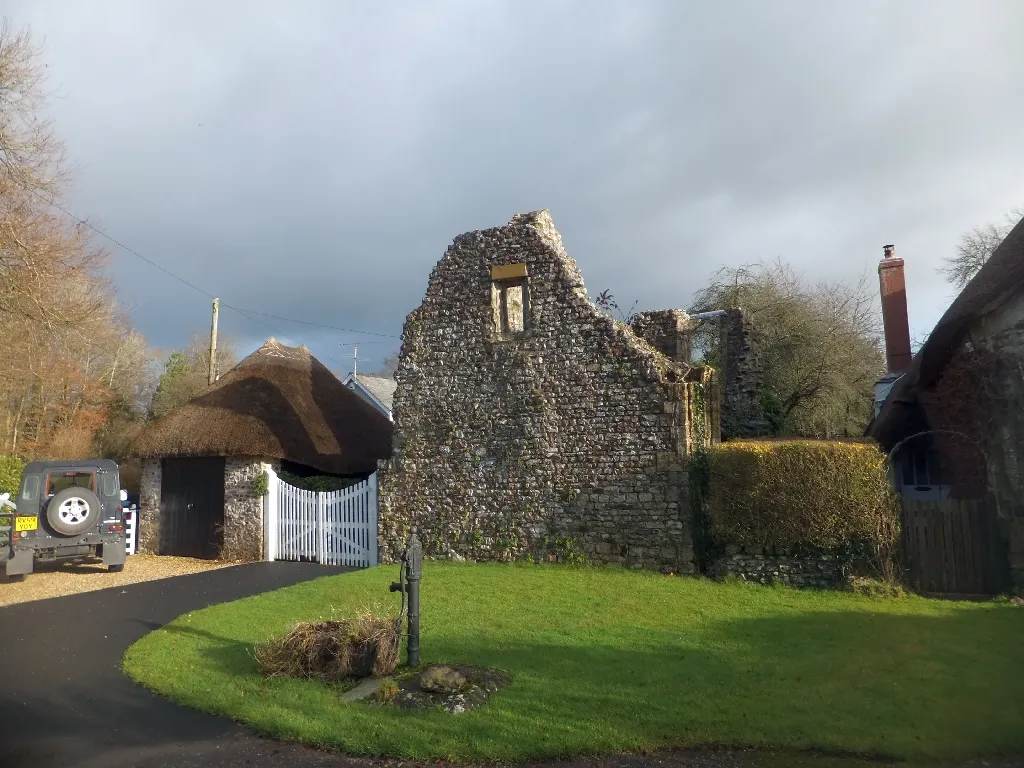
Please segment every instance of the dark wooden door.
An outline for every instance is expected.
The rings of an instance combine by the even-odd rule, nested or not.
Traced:
[[[205,458],[167,458],[162,461],[160,547],[160,554],[210,559],[217,558],[223,544],[225,460],[221,458]]]
[[[991,504],[977,500],[955,500],[929,501],[903,499],[902,558],[909,585],[919,593],[938,596],[977,596],[998,594],[1009,587],[1009,565],[1005,546]]]

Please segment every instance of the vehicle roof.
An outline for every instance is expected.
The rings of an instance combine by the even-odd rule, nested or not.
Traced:
[[[108,459],[91,459],[89,460],[46,460],[29,462],[23,470],[23,474],[37,473],[57,469],[100,469],[108,471],[118,471],[118,465],[115,461]]]

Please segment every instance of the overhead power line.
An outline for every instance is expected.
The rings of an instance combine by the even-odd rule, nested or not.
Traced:
[[[402,337],[386,334],[373,332],[361,331],[299,320],[269,314],[247,309],[239,309],[236,311],[242,311],[253,314],[267,317],[288,322],[293,322],[348,333],[356,333],[392,339],[399,339]],[[378,342],[358,342],[361,343],[380,343]]]
[[[85,227],[111,242],[123,250],[135,256],[176,280],[211,299],[216,297],[193,283],[179,276],[74,214],[55,201],[49,199],[19,181],[19,185],[45,202],[60,211],[80,225]],[[388,334],[348,329],[269,314],[222,303],[221,306],[232,310],[270,330],[283,338],[292,338],[286,335],[278,333],[270,326],[251,316],[258,315],[287,322],[319,327],[340,332],[362,334],[400,340],[401,337]]]

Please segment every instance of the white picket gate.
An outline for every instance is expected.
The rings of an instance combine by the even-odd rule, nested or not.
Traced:
[[[366,480],[343,490],[325,493],[299,489],[280,480],[274,472],[269,472],[268,492],[264,500],[266,560],[310,561],[329,565],[367,567],[377,565],[378,557],[377,547],[378,515],[377,477],[375,473]]]
[[[124,518],[125,528],[126,550],[126,555],[134,555],[136,552],[138,527],[137,523],[138,519],[138,510],[134,506],[129,512],[125,513]]]

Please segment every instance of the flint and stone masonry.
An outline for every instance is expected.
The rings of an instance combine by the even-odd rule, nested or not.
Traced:
[[[423,303],[408,316],[404,329],[394,404],[394,449],[391,459],[380,464],[380,550],[382,562],[394,561],[411,527],[416,528],[428,557],[479,560],[548,559],[572,560],[581,555],[593,561],[682,573],[695,570],[685,463],[695,446],[718,438],[720,417],[720,387],[716,370],[690,363],[689,317],[678,309],[640,314],[629,327],[606,316],[589,300],[577,264],[566,253],[548,211],[516,215],[507,226],[459,235],[432,271]],[[732,357],[734,369],[747,364]]]
[[[225,459],[223,544],[220,558],[234,562],[262,561],[264,552],[264,497],[254,495],[253,484],[257,476],[269,470],[280,471],[280,460],[254,457],[230,457]],[[142,463],[138,552],[150,554],[160,554],[162,462],[157,458],[143,458]]]

